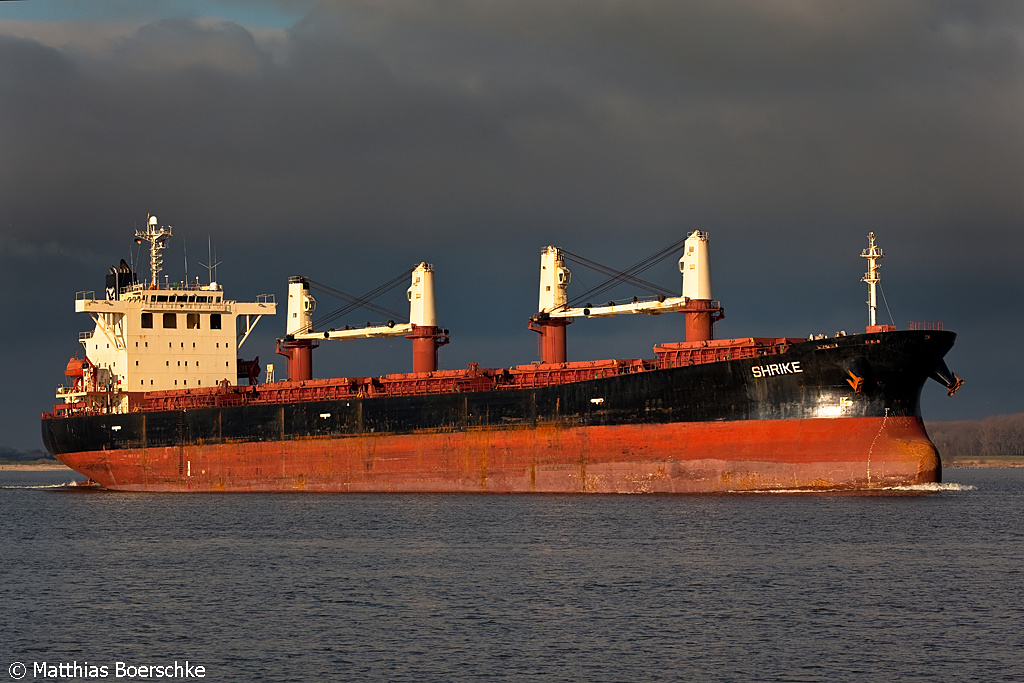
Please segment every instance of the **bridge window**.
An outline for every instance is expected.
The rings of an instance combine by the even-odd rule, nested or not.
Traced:
[[[168,329],[176,329],[176,313],[163,313],[163,328]]]
[[[187,329],[192,329],[192,330],[200,328],[200,317],[198,313],[187,313]]]
[[[218,330],[221,329],[221,314],[210,314],[210,329],[214,329]]]
[[[153,327],[153,313],[141,313],[141,328],[152,329]]]

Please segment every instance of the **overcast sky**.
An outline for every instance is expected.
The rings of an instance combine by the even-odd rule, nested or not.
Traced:
[[[164,271],[176,279],[200,275],[212,240],[228,297],[246,301],[267,292],[284,301],[288,275],[303,275],[356,295],[425,260],[437,267],[439,319],[453,334],[440,356],[443,368],[524,364],[536,359],[536,340],[525,321],[535,310],[540,249],[550,243],[621,269],[698,228],[711,234],[715,295],[727,309],[716,336],[792,336],[862,330],[867,318],[861,252],[872,229],[884,249],[882,322],[939,321],[960,335],[946,362],[968,382],[953,400],[933,381],[924,386],[925,419],[962,419],[1024,410],[1020,263],[1024,220],[1024,4],[1001,2],[569,0],[371,0],[348,2],[161,2],[0,1],[0,272],[5,390],[0,398],[0,446],[39,447],[38,421],[90,321],[72,310],[77,290],[101,290],[107,267],[134,254],[132,236],[150,212],[175,228]],[[681,316],[579,321],[569,328],[569,359],[650,356],[653,343],[683,339]],[[314,354],[315,375],[366,375],[410,370],[408,342],[399,340],[325,345]],[[246,343],[242,355],[285,366],[273,353],[273,339],[283,333],[283,312]],[[673,289],[680,286],[674,262],[644,275]],[[581,270],[574,273],[578,292],[601,278]],[[404,310],[402,288],[381,305]]]

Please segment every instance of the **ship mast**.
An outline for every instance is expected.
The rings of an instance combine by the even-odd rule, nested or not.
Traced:
[[[157,217],[153,215],[148,215],[145,233],[136,229],[136,243],[146,241],[150,243],[150,249],[151,289],[158,289],[158,278],[162,264],[161,252],[165,248],[167,239],[172,236],[171,226],[159,226]]]
[[[878,259],[884,258],[884,253],[882,249],[875,244],[875,234],[871,231],[868,235],[869,243],[869,248],[862,251],[861,257],[868,259],[868,271],[861,280],[868,284],[869,294],[869,298],[867,302],[869,313],[869,327],[876,326],[877,300],[876,291],[880,278],[878,273],[879,269],[877,262]]]

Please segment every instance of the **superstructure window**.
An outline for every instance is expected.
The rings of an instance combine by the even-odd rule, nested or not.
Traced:
[[[210,314],[210,329],[214,329],[218,330],[221,329],[221,314]]]
[[[187,313],[187,329],[194,330],[200,328],[200,315],[197,313]]]
[[[153,327],[153,313],[141,313],[141,328],[152,329]]]
[[[176,329],[176,313],[163,313],[163,328],[168,329]]]

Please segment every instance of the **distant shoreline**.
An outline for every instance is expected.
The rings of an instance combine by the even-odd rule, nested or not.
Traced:
[[[70,468],[59,462],[55,461],[51,463],[44,463],[36,462],[24,463],[0,462],[0,471],[22,471],[26,472],[39,471],[60,471],[64,470],[71,471]]]
[[[989,456],[991,457],[961,458],[951,462],[943,463],[944,467],[952,469],[969,468],[1013,468],[1024,467],[1024,457],[1010,456]]]

